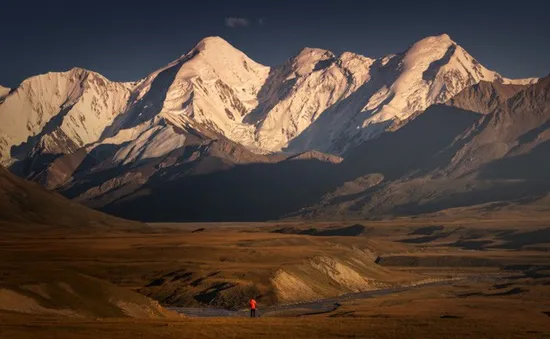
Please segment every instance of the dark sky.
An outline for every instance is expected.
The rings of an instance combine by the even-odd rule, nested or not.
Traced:
[[[12,1],[2,0],[0,8],[0,35],[0,84],[13,87],[26,77],[53,70],[65,70],[78,66],[97,71],[113,80],[136,80],[187,52],[204,36],[220,35],[258,62],[269,65],[280,64],[306,46],[325,48],[337,53],[348,50],[372,57],[404,51],[411,44],[425,36],[447,33],[483,64],[509,77],[545,76],[550,72],[550,11],[543,1],[406,1],[286,1],[231,1],[187,0],[173,1],[75,1],[46,0]]]

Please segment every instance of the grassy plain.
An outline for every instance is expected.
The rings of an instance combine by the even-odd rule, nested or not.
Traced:
[[[422,218],[407,218],[384,221],[236,223],[212,224],[164,224],[141,230],[114,231],[22,226],[7,223],[0,226],[0,291],[13,291],[27,303],[14,308],[13,293],[9,308],[5,292],[0,294],[0,338],[231,338],[252,337],[275,338],[330,338],[361,337],[384,338],[463,338],[467,336],[489,338],[550,338],[550,220],[539,217],[454,218],[443,215]],[[338,307],[326,314],[308,315],[308,310],[256,319],[236,318],[202,318],[182,317],[156,307],[156,302],[164,306],[245,308],[248,297],[258,295],[260,307],[332,297],[342,293],[414,284],[424,281],[470,276],[500,276],[500,279],[462,280],[447,284],[409,290],[373,298],[349,298],[340,302]],[[149,312],[136,312],[147,307]]]

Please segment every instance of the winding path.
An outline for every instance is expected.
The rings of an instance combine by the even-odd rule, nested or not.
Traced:
[[[331,312],[339,308],[341,302],[353,300],[379,297],[411,290],[430,287],[441,286],[451,286],[456,283],[467,281],[490,281],[499,280],[505,277],[486,274],[487,275],[466,276],[466,277],[428,282],[415,285],[373,290],[361,292],[344,294],[336,297],[305,302],[293,304],[285,304],[269,306],[258,310],[260,316],[282,316],[286,315],[299,316],[318,314]],[[248,317],[248,310],[246,309],[236,311],[218,308],[201,308],[179,307],[169,307],[167,308],[190,317]]]

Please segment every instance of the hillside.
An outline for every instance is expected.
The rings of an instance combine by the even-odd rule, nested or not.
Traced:
[[[0,280],[0,312],[6,312],[38,316],[57,316],[65,319],[76,318],[121,318],[126,317],[146,319],[166,318],[174,315],[164,309],[156,302],[140,294],[104,281],[82,274],[56,269],[45,271],[17,271],[18,278]]]
[[[96,211],[69,200],[57,193],[47,191],[38,184],[21,179],[10,173],[4,168],[0,166],[0,223],[5,225],[36,224],[55,226],[62,226],[87,229],[92,229],[96,227],[105,228],[114,228],[142,227],[141,224],[128,221],[107,215]]]

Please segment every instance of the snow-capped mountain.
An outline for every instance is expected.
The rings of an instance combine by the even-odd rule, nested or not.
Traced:
[[[114,83],[96,73],[80,69],[59,73],[50,73],[27,79],[17,88],[5,97],[0,106],[0,156],[5,165],[33,154],[65,154],[103,140],[127,140],[157,135],[159,120],[175,125],[211,130],[258,153],[284,151],[301,152],[313,149],[340,154],[351,145],[378,135],[395,121],[401,121],[435,103],[444,102],[465,88],[482,80],[521,84],[532,83],[537,79],[511,80],[485,68],[446,35],[424,38],[403,53],[375,59],[347,52],[339,56],[321,49],[306,48],[281,66],[270,68],[257,63],[219,37],[205,38],[188,53],[136,83]],[[169,151],[181,144],[182,140],[162,143]],[[158,136],[166,141],[170,136],[165,132]]]
[[[494,81],[509,84],[528,84],[536,82],[536,79],[527,79],[511,80],[485,68],[447,35],[444,34],[423,39],[415,43],[404,53],[384,57],[375,61],[370,68],[368,80],[345,100],[340,101],[322,114],[321,118],[313,123],[300,135],[289,143],[291,149],[313,148],[334,153],[341,153],[353,145],[377,136],[393,124],[402,121],[434,104],[445,102],[464,89],[481,81]]]
[[[2,163],[6,164],[18,160],[23,160],[35,153],[67,154],[101,138],[106,127],[126,108],[132,84],[111,82],[99,74],[76,68],[66,72],[44,74],[27,79],[16,89],[6,96],[0,106],[0,154]]]
[[[398,129],[362,143],[346,152],[342,158],[311,152],[275,159],[273,155],[256,155],[240,145],[216,135],[208,137],[188,133],[184,146],[163,156],[121,165],[113,165],[108,159],[98,163],[96,151],[57,158],[47,173],[53,177],[78,163],[70,179],[58,187],[60,192],[88,205],[116,215],[139,220],[157,221],[208,220],[263,220],[295,215],[323,218],[338,217],[366,217],[383,214],[393,215],[437,211],[441,209],[479,204],[514,204],[515,199],[534,199],[550,192],[549,163],[547,159],[549,140],[549,79],[542,79],[534,85],[507,85],[483,82],[465,89],[443,105],[432,105],[423,113],[412,116]],[[459,107],[465,105],[480,108],[479,112]]]
[[[120,131],[130,128],[159,117],[166,118],[171,121],[175,119],[183,119],[190,123],[198,124],[240,143],[252,146],[254,127],[242,122],[245,116],[256,107],[258,94],[269,74],[269,67],[263,66],[255,62],[221,38],[211,37],[202,40],[198,45],[185,55],[147,77],[136,86],[126,111],[108,131],[108,136],[114,136]]]
[[[446,34],[420,40],[402,53],[374,59],[349,52],[338,55],[322,49],[306,48],[279,67],[267,67],[254,61],[219,37],[205,38],[187,53],[139,81],[131,83],[113,82],[94,72],[76,68],[66,72],[50,73],[29,78],[14,90],[0,88],[0,160],[13,171],[94,207],[119,213],[115,206],[122,197],[131,206],[134,197],[143,197],[145,206],[158,190],[170,190],[172,195],[180,191],[177,182],[185,186],[190,212],[204,202],[193,195],[211,185],[239,185],[239,190],[248,185],[241,180],[258,180],[263,183],[269,177],[276,197],[294,191],[294,185],[307,187],[302,204],[314,204],[318,193],[325,189],[340,191],[338,177],[328,174],[337,163],[349,169],[347,157],[358,146],[381,135],[385,136],[380,142],[398,143],[399,137],[386,136],[415,122],[435,105],[444,103],[453,107],[476,112],[474,119],[466,118],[463,123],[470,124],[479,113],[489,114],[515,94],[538,79],[511,80],[485,68]],[[348,170],[360,177],[347,186],[378,185],[384,178],[375,173],[362,178],[363,174]],[[188,177],[239,167],[243,168],[222,174],[207,182]],[[374,152],[370,166],[386,166],[381,154]],[[299,173],[300,180],[280,181],[272,178],[290,179],[290,173]],[[168,213],[180,213],[171,203],[162,207]],[[455,115],[442,115],[453,127]],[[319,185],[317,170],[327,175]],[[246,207],[239,205],[231,212],[240,217],[236,211]],[[220,195],[220,203],[232,198]],[[298,201],[289,200],[287,204],[299,206]],[[447,136],[453,134],[442,129],[440,134]],[[250,196],[261,194],[251,188]]]
[[[255,143],[261,149],[272,151],[279,151],[287,147],[289,142],[300,135],[304,131],[323,114],[336,104],[348,98],[362,86],[370,81],[371,75],[371,68],[376,60],[351,53],[344,53],[340,56],[335,56],[332,52],[319,49],[305,48],[296,57],[292,58],[285,64],[272,70],[271,75],[260,98],[260,104],[252,114],[245,118],[245,122],[256,124]],[[310,148],[306,147],[294,147],[293,151],[304,151]],[[328,145],[324,145],[318,149],[328,150]],[[325,135],[325,142],[331,141]],[[345,115],[340,118],[346,119]]]

